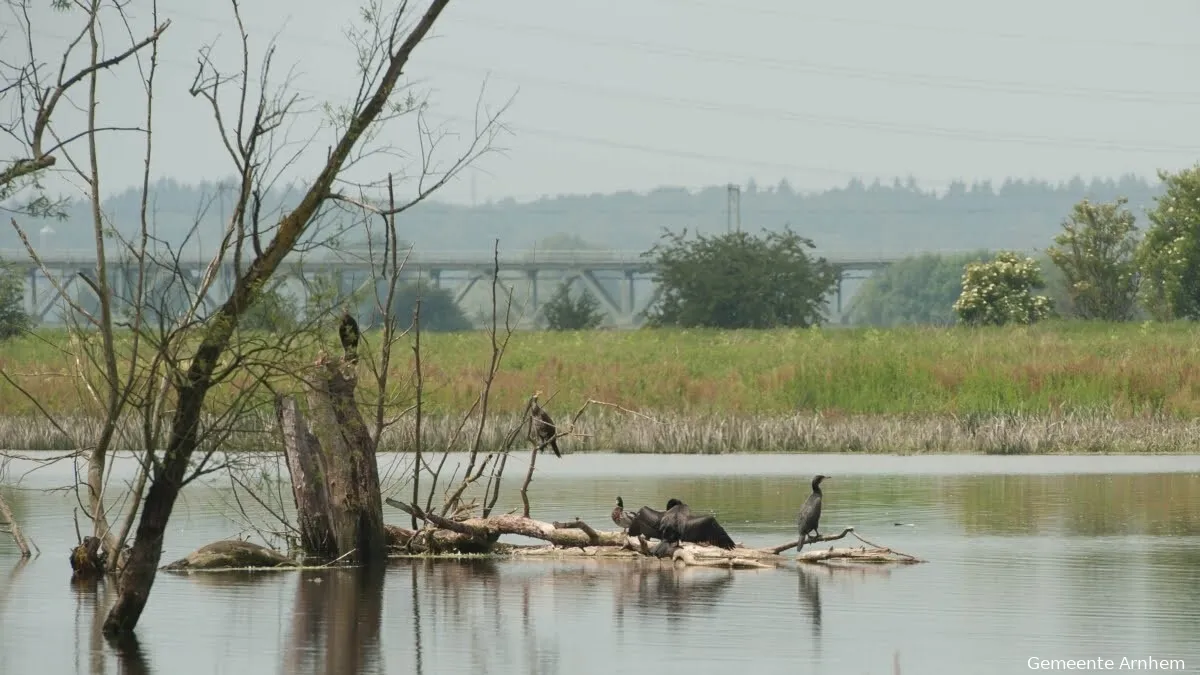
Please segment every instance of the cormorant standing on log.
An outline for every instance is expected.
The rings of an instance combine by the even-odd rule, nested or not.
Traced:
[[[811,484],[812,492],[808,497],[800,510],[798,518],[799,540],[797,547],[797,554],[801,550],[809,533],[819,535],[818,529],[822,508],[822,502],[823,494],[819,484],[828,477],[823,475],[816,475]]]
[[[617,525],[623,529],[628,529],[634,521],[636,515],[623,511],[623,501],[621,497],[617,496],[616,501],[616,505],[611,514],[612,521]]]
[[[676,502],[661,518],[660,527],[663,534],[663,542],[690,542],[715,546],[725,549],[732,549],[737,546],[714,516],[691,516],[689,505],[678,500],[672,500]]]
[[[557,433],[556,427],[550,416],[537,402],[541,392],[534,393],[531,409],[531,423],[536,433],[536,437],[540,446],[548,443],[548,445],[557,458],[561,458],[561,454],[555,437]]]
[[[357,351],[360,335],[359,327],[357,322],[351,315],[348,310],[344,310],[339,329],[339,335],[341,343],[344,349],[347,361],[352,364],[356,364],[358,358]]]

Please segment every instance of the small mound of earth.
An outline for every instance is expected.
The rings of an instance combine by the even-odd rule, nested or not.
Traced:
[[[185,557],[161,568],[170,571],[294,567],[297,563],[276,551],[251,542],[236,540],[224,540],[205,545]]]

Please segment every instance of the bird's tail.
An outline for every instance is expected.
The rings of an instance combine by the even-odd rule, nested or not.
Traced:
[[[561,454],[556,440],[551,440],[550,446],[552,450],[556,457],[561,458]]]

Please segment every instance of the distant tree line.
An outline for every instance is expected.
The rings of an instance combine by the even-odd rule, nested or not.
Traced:
[[[1034,322],[1050,315],[1107,320],[1200,318],[1200,180],[1200,165],[1179,172],[1158,174],[1163,190],[1145,210],[1149,226],[1142,235],[1127,195],[1112,195],[1106,202],[1084,197],[1060,211],[1059,230],[1042,257],[1026,258],[1005,250],[948,255],[927,252],[901,260],[868,278],[847,312],[852,323],[873,325]],[[645,254],[657,264],[658,301],[644,314],[648,326],[755,328],[812,326],[828,320],[828,299],[838,280],[832,265],[816,253],[816,242],[786,227],[712,234],[667,229]],[[1085,185],[1079,180],[1062,189],[1036,183],[1007,182],[997,195],[989,186],[953,189],[945,197],[921,197],[926,203],[1002,203],[1006,200],[1046,203],[1065,194],[1125,188],[1145,200],[1149,187],[1133,178]],[[447,290],[412,282],[401,286],[394,301],[398,317],[410,316],[418,298],[422,299],[422,326],[428,330],[469,330],[472,325]],[[605,317],[590,292],[575,293],[562,285],[542,310],[542,324],[553,330],[586,330],[599,326]],[[845,190],[830,190],[817,198],[830,204],[882,204],[898,209],[921,193],[912,182],[887,188],[852,182]],[[265,292],[246,318],[245,329],[285,329],[303,310],[293,297],[275,289]],[[30,321],[20,311],[20,279],[0,272],[0,337],[19,333]],[[763,192],[753,185],[746,191],[770,200],[802,199],[783,184]],[[590,245],[575,235],[546,236],[545,248]],[[376,322],[375,301],[355,300],[368,327]],[[167,192],[183,199],[191,191],[168,181]],[[598,206],[611,197],[617,204],[629,194],[583,199]],[[805,227],[806,235],[820,227]]]
[[[780,230],[785,223],[794,223],[825,252],[875,252],[891,255],[916,254],[927,251],[1024,249],[1049,246],[1063,214],[1084,198],[1103,203],[1124,195],[1135,212],[1150,207],[1163,186],[1134,176],[1058,183],[1013,179],[1001,182],[953,183],[943,191],[924,189],[913,179],[869,183],[852,179],[845,186],[811,194],[798,192],[784,180],[766,187],[753,180],[746,181],[741,194],[741,221],[751,230]],[[550,247],[552,238],[603,249],[645,250],[655,244],[662,229],[718,234],[726,230],[726,187],[722,185],[695,190],[665,186],[641,193],[626,191],[608,194],[554,196],[523,203],[508,199],[472,207],[430,201],[415,206],[400,219],[401,236],[421,250],[487,249],[496,237],[509,251]],[[169,246],[179,249],[197,221],[196,233],[186,242],[185,253],[215,245],[232,210],[235,181],[188,184],[165,178],[151,188],[155,234]],[[70,248],[71,234],[91,226],[87,203],[67,204],[63,221],[47,221],[58,233],[50,238],[47,249]],[[139,221],[139,190],[131,189],[104,200],[105,212],[118,229]],[[301,191],[285,187],[263,195],[263,213],[273,213],[294,204]],[[341,239],[350,244],[365,237],[332,213],[325,217],[327,229],[348,228]],[[21,248],[21,244],[10,228],[0,228],[0,248]],[[39,230],[45,222],[30,220],[31,229]]]

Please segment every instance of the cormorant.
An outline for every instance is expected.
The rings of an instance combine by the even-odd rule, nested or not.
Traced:
[[[660,526],[663,536],[663,542],[690,542],[715,546],[726,549],[734,549],[736,545],[714,516],[692,516],[688,504],[672,499],[674,503],[661,518]]]
[[[627,534],[632,537],[643,535],[647,537],[661,540],[663,536],[660,526],[665,511],[659,511],[648,506],[644,506],[633,516],[633,521],[629,527]],[[666,510],[669,510],[676,505],[682,503],[678,500],[673,498],[667,502]]]
[[[612,521],[617,525],[623,529],[628,529],[634,521],[636,515],[623,511],[623,501],[621,497],[617,496],[616,501],[616,505],[611,514]]]
[[[555,456],[561,458],[561,454],[555,437],[557,432],[554,422],[545,410],[538,404],[537,399],[541,392],[536,392],[533,397],[531,412],[532,417],[531,424],[536,432],[536,436],[540,445],[548,444]]]
[[[348,310],[345,310],[342,317],[339,328],[339,337],[345,353],[347,361],[353,364],[357,364],[357,350],[360,334],[358,323],[350,314]]]
[[[810,532],[820,536],[818,529],[822,508],[822,492],[819,484],[828,477],[823,475],[816,475],[811,482],[812,492],[808,497],[800,510],[798,518],[799,540],[797,547],[797,554],[802,549],[806,537]]]

